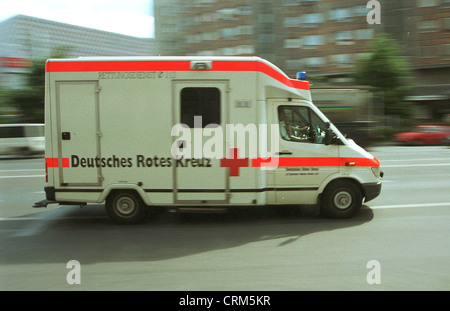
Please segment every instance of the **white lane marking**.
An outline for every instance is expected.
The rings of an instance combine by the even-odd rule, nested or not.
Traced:
[[[441,166],[450,166],[450,163],[437,163],[433,164],[411,164],[393,165],[385,165],[381,164],[381,168],[385,168],[402,167],[424,167]]]
[[[43,169],[17,169],[13,170],[0,170],[0,173],[9,172],[17,172],[32,171],[46,171]]]
[[[450,202],[443,202],[441,203],[428,203],[414,204],[410,204],[390,205],[371,206],[367,206],[372,209],[386,209],[405,208],[425,207],[441,207],[446,206],[450,207]]]
[[[427,158],[419,159],[421,158],[417,158],[413,159],[386,159],[381,161],[386,162],[403,162],[416,161],[420,162],[427,161],[449,161],[450,159],[448,158]]]
[[[0,176],[0,179],[17,178],[30,178],[39,177],[41,178],[46,176],[44,175],[17,175],[15,176]]]
[[[42,217],[0,217],[0,221],[25,221],[44,220],[49,220],[48,218]],[[108,216],[71,216],[67,217],[61,216],[63,217],[55,218],[51,218],[51,220],[63,220],[82,219],[97,219],[108,218]]]

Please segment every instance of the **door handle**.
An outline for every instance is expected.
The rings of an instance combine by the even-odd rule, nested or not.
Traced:
[[[70,140],[71,138],[70,132],[62,132],[62,140]]]
[[[292,152],[288,151],[280,151],[282,152],[278,152],[275,154],[280,155],[292,155]]]

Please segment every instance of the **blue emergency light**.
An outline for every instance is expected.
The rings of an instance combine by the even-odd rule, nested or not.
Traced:
[[[307,75],[306,72],[297,72],[296,77],[296,79],[301,80],[305,80],[307,79]]]

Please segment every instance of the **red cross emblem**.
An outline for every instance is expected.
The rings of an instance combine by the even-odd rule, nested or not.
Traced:
[[[230,153],[229,157],[221,159],[220,162],[220,166],[223,167],[229,167],[229,172],[230,176],[239,176],[239,168],[242,167],[248,167],[249,165],[249,159],[247,158],[243,158],[239,159],[238,156],[238,149],[236,148],[230,148]]]

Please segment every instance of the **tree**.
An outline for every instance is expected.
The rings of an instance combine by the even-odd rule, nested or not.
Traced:
[[[16,120],[17,123],[44,123],[44,112],[45,90],[45,67],[46,59],[36,59],[32,61],[32,65],[30,71],[26,75],[24,88],[4,91],[2,105],[8,107],[18,110],[20,116]],[[67,53],[69,48],[63,47],[59,47],[54,50],[50,57],[51,58],[63,58]]]
[[[384,35],[380,35],[370,44],[371,55],[361,60],[357,67],[355,74],[355,79],[357,84],[368,85],[372,86],[382,93],[384,98],[385,112],[388,115],[409,116],[411,111],[410,103],[404,101],[405,96],[408,94],[410,87],[410,67],[406,59],[402,54],[402,50],[395,40]]]
[[[38,61],[34,60],[30,71],[26,77],[26,84],[22,89],[14,90],[10,90],[9,92],[8,100],[11,106],[16,107],[19,111],[21,115],[19,121],[22,123],[44,123],[44,105],[45,83],[45,60],[40,60]]]

